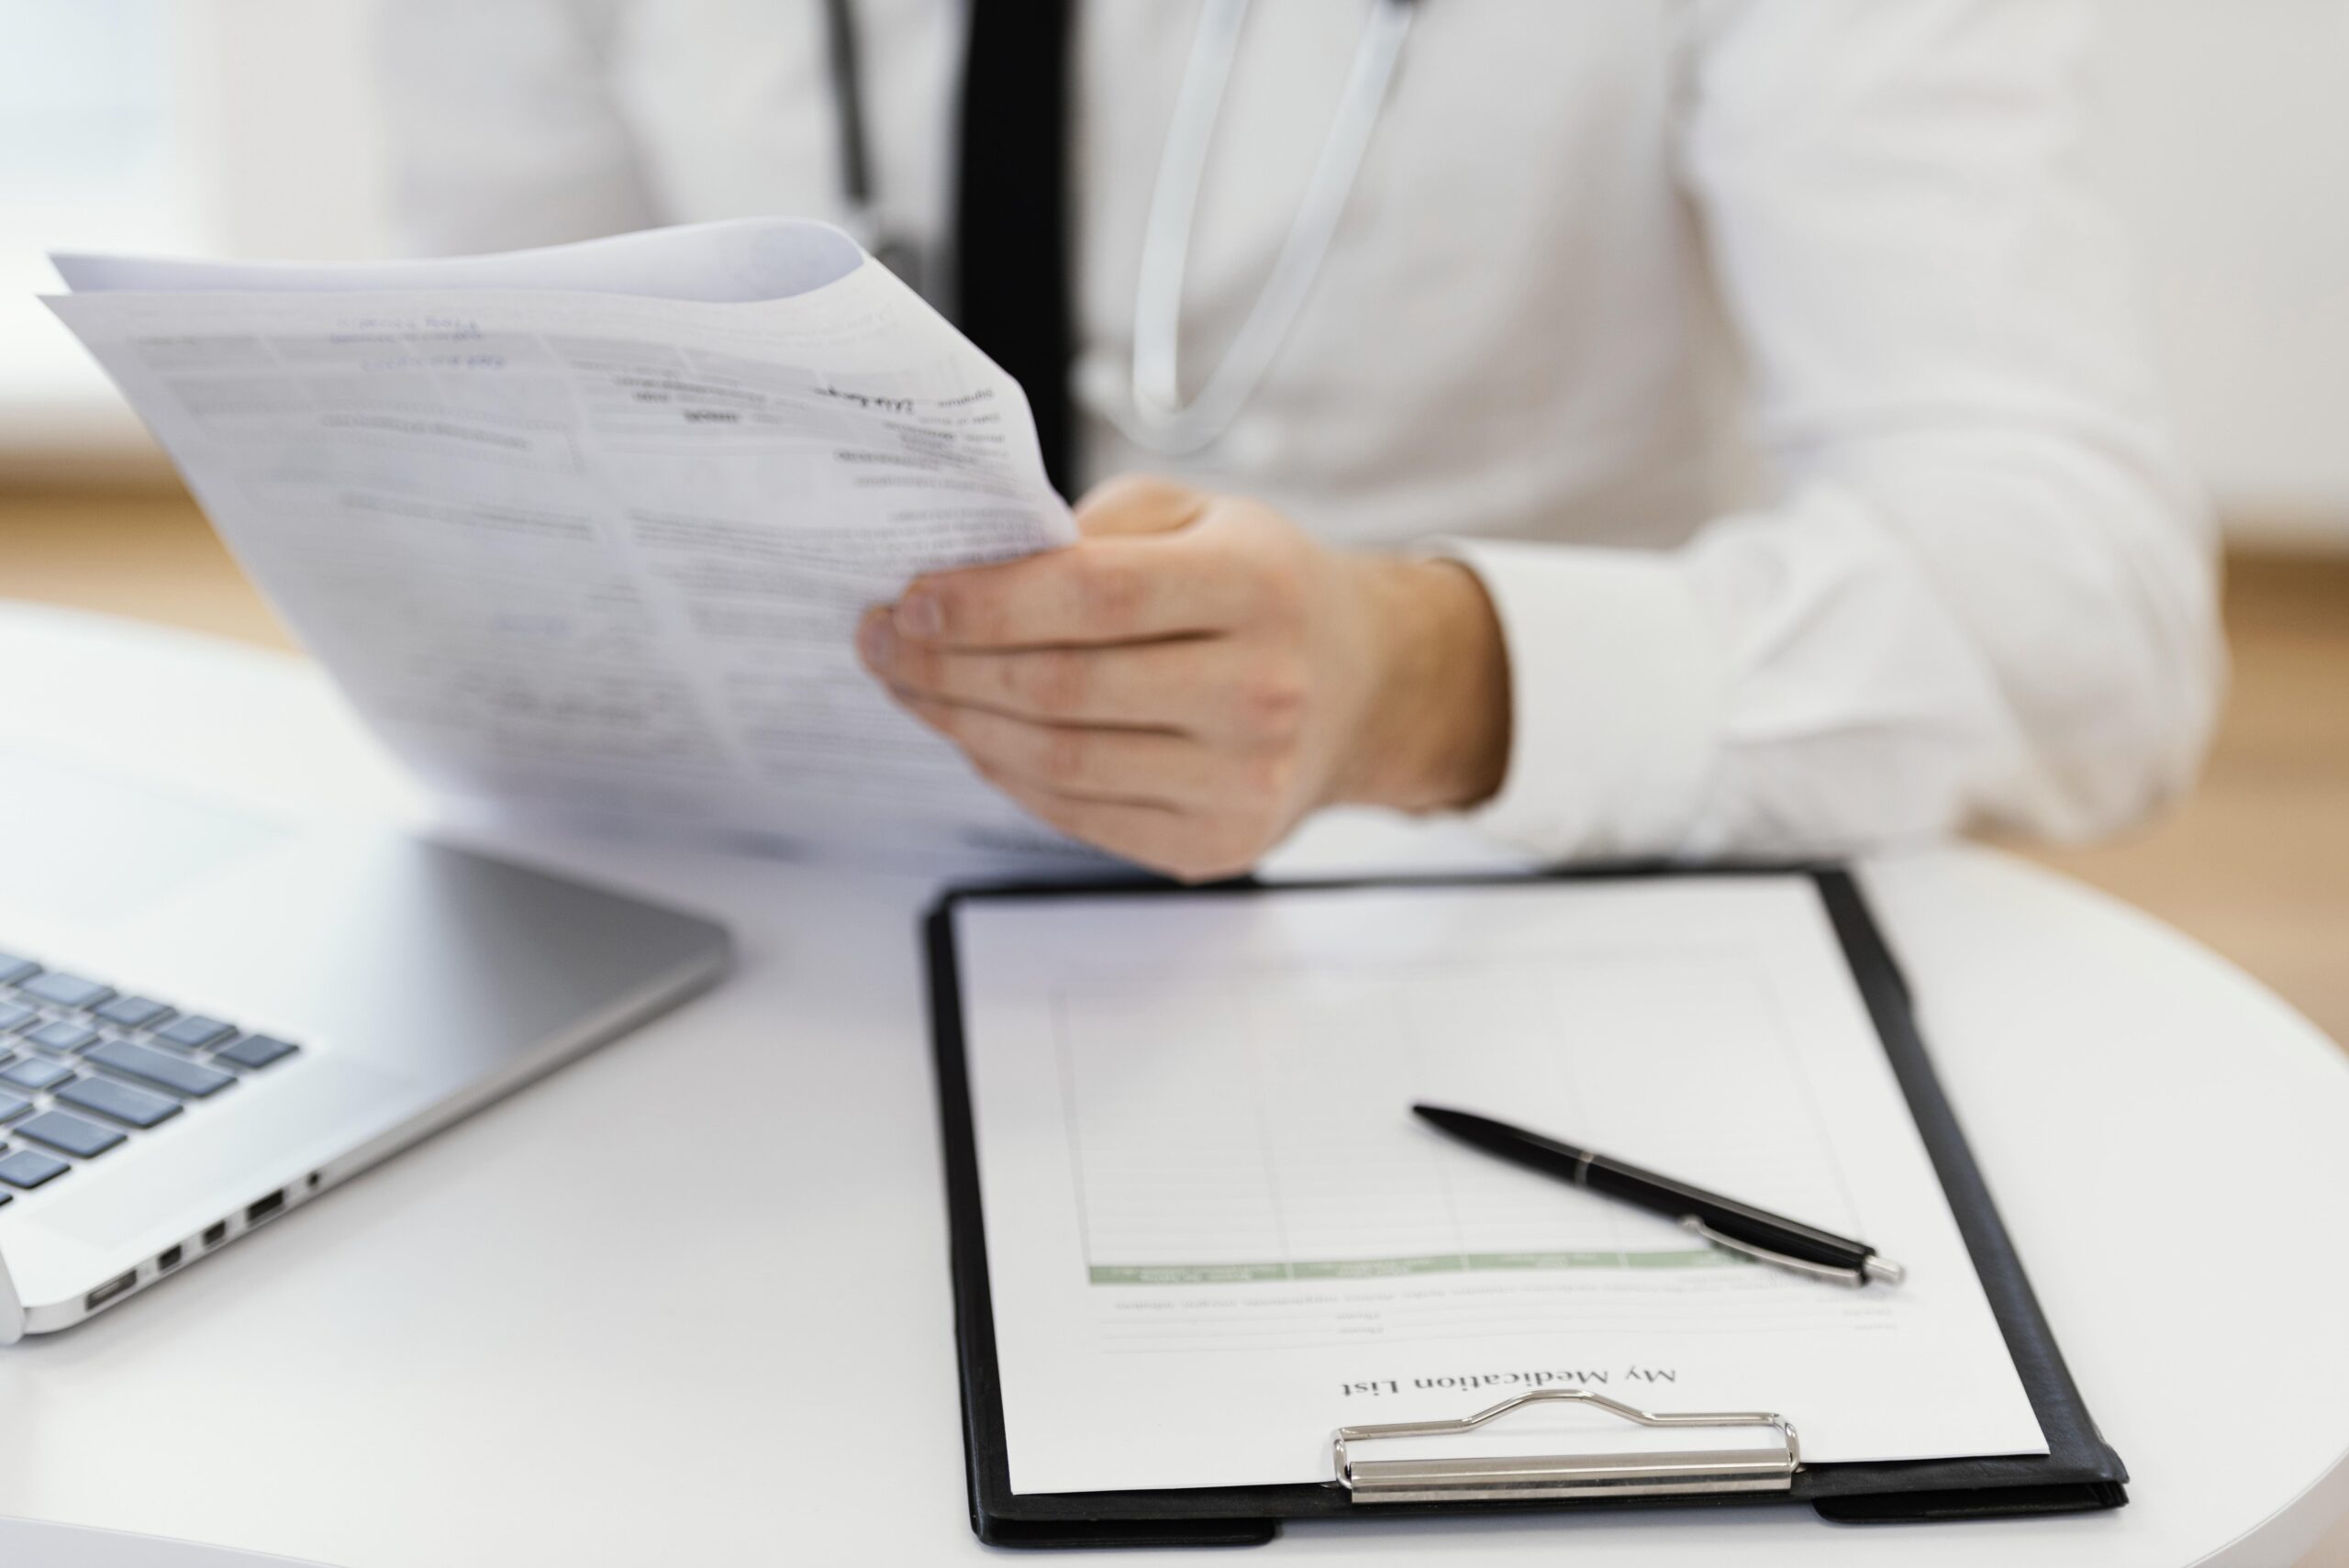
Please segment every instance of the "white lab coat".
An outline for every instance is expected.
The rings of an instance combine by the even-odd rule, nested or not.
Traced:
[[[1225,438],[1196,458],[1159,459],[1121,436],[1140,234],[1199,0],[1085,0],[1077,39],[1077,390],[1086,472],[1147,468],[1270,501],[1338,545],[1455,550],[1482,574],[1510,650],[1514,738],[1504,788],[1475,816],[1494,835],[1553,856],[1839,851],[1987,821],[2067,837],[2113,828],[2186,785],[2222,691],[2210,524],[2164,428],[2121,257],[2076,180],[2076,81],[2090,17],[2073,0],[1424,0],[1330,259],[1260,392]],[[666,222],[758,214],[841,217],[833,111],[816,0],[406,0],[386,8],[385,60],[408,239],[425,250],[495,249]],[[1183,346],[1194,387],[1254,297],[1338,102],[1367,0],[1267,0],[1252,13],[1203,192],[1186,290]],[[859,0],[878,192],[895,227],[935,246],[947,232],[959,0]]]

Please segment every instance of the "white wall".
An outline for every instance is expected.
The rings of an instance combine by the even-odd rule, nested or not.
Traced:
[[[390,247],[382,131],[370,58],[373,5],[366,0],[179,0],[187,88],[183,108],[195,162],[217,172],[209,184],[208,220],[223,254],[328,261],[383,256]]]
[[[2106,30],[2092,73],[2094,176],[2142,254],[2145,301],[2188,450],[2237,526],[2349,548],[2349,0],[2106,0]],[[366,72],[367,0],[165,0],[176,31],[183,165],[195,195],[193,243],[225,254],[327,258],[371,254],[384,243],[378,128]],[[32,251],[59,237],[26,232],[0,211],[0,473],[27,449],[115,450],[137,430],[57,328],[23,300]]]
[[[2349,546],[2349,0],[2108,0],[2106,34],[2091,81],[2097,117],[2092,165],[2104,194],[2141,253],[2148,309],[2184,442],[2231,518],[2245,528]]]
[[[41,98],[40,73],[101,72],[159,95],[173,132],[161,168],[129,170],[111,191],[94,167],[89,177],[12,207],[0,183],[0,480],[120,483],[132,477],[168,481],[170,467],[83,351],[33,296],[57,286],[42,253],[72,248],[327,260],[380,255],[388,247],[379,121],[367,55],[373,0],[103,0],[109,13],[92,27],[61,28],[53,9],[98,0],[0,0],[0,127],[10,126],[8,93]],[[71,148],[21,146],[0,156],[70,160]],[[132,32],[137,50],[116,51],[109,38]]]

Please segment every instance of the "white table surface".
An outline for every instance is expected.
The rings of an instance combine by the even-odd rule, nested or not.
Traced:
[[[508,851],[718,914],[737,930],[740,964],[730,983],[79,1329],[0,1351],[0,1514],[239,1546],[352,1568],[488,1563],[918,1562],[979,1559],[965,1516],[941,1173],[913,919],[930,890],[916,876],[539,840]],[[2009,859],[1950,848],[1867,864],[1865,888],[1914,984],[1935,1060],[2090,1407],[2133,1472],[2129,1507],[2098,1516],[1928,1527],[1831,1527],[1794,1507],[1294,1527],[1268,1552],[1285,1561],[1608,1562],[2160,1565],[2290,1562],[2349,1505],[2349,1063],[2305,1021],[2239,972],[2142,914]],[[13,732],[59,735],[89,762],[154,771],[257,809],[410,813],[417,802],[306,663],[226,644],[60,612],[0,609],[0,677]],[[1335,827],[1299,851],[1300,863],[1352,855],[1368,840]]]

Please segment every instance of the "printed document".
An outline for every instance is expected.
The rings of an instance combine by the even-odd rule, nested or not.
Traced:
[[[295,267],[57,257],[72,295],[50,300],[157,433],[232,551],[378,732],[429,782],[458,800],[637,821],[672,819],[751,841],[818,842],[858,830],[922,846],[1049,843],[1051,838],[974,777],[950,746],[896,710],[852,656],[855,619],[922,572],[1011,558],[1072,542],[1072,517],[1045,478],[1026,401],[1017,384],[847,236],[818,223],[745,219],[501,256],[379,265]]]
[[[1865,1461],[2044,1452],[2045,1445],[1940,1184],[1811,880],[1745,876],[975,901],[954,914],[987,1251],[1013,1486],[1019,1493],[1327,1482],[1330,1433],[1340,1425],[1461,1417],[1535,1387],[1586,1388],[1652,1411],[1776,1411],[1797,1426],[1807,1461]],[[1414,1100],[1447,1105],[1529,1127],[1865,1240],[1909,1269],[1905,1284],[1848,1289],[1738,1260],[1658,1218],[1453,1143],[1409,1114]],[[1560,1406],[1531,1440],[1519,1422],[1419,1451],[1654,1451],[1661,1434]],[[1678,1433],[1701,1447],[1736,1446],[1733,1433]]]

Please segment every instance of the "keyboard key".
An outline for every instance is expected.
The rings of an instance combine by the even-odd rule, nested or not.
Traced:
[[[24,1114],[32,1108],[32,1102],[20,1096],[0,1091],[0,1124],[4,1124]]]
[[[18,988],[25,995],[58,1006],[75,1008],[92,1007],[104,1002],[115,995],[112,988],[84,978],[59,972],[48,972],[21,984]]]
[[[176,1099],[101,1077],[88,1076],[60,1087],[52,1093],[53,1099],[105,1116],[139,1129],[150,1128],[181,1112],[182,1106]]]
[[[150,1027],[171,1014],[173,1009],[163,1004],[143,996],[119,995],[95,1009],[96,1016],[106,1021],[126,1029],[139,1029]]]
[[[0,1066],[0,1081],[18,1089],[37,1091],[50,1088],[73,1075],[70,1068],[45,1057],[23,1057]]]
[[[75,1051],[101,1038],[95,1030],[72,1020],[60,1019],[46,1024],[27,1033],[23,1039],[46,1050],[60,1051]]]
[[[13,984],[39,973],[41,966],[31,961],[6,951],[0,951],[0,984]]]
[[[206,1097],[238,1082],[233,1074],[173,1054],[128,1041],[109,1040],[87,1050],[84,1059],[119,1073],[189,1096]]]
[[[6,999],[0,999],[0,1034],[7,1034],[41,1017],[35,1008]]]
[[[157,1030],[155,1038],[168,1043],[190,1050],[197,1050],[215,1043],[234,1033],[233,1026],[218,1019],[200,1015],[185,1015]]]
[[[51,1109],[23,1122],[17,1129],[19,1135],[76,1157],[90,1158],[110,1150],[125,1140],[121,1133],[61,1111]]]
[[[298,1046],[264,1034],[250,1034],[215,1052],[216,1058],[243,1068],[255,1069],[265,1067],[297,1051]]]
[[[67,1162],[35,1150],[24,1149],[0,1158],[0,1181],[20,1189],[34,1189],[72,1169]]]

